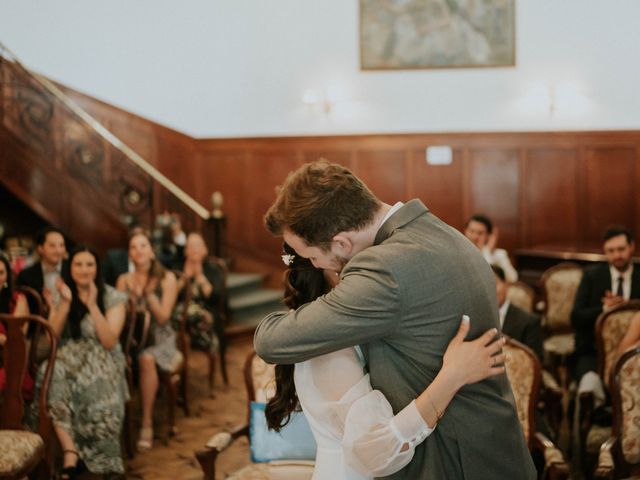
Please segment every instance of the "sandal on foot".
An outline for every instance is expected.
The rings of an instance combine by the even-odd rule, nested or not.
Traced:
[[[72,466],[68,466],[63,468],[60,473],[60,479],[65,480],[72,480],[78,478],[79,475],[88,471],[85,463],[80,457],[80,453],[74,450],[67,449],[62,451],[64,455],[68,453],[76,455],[76,464]]]
[[[137,442],[137,451],[142,452],[147,451],[151,449],[153,444],[153,427],[142,427],[139,434],[139,438]]]

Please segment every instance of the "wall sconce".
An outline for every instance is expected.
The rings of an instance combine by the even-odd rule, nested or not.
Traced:
[[[333,87],[326,88],[328,89],[318,90],[310,89],[305,92],[302,99],[305,104],[311,109],[320,111],[328,115],[333,111],[341,96],[337,88]]]
[[[546,113],[550,118],[554,118],[558,116],[565,117],[576,117],[585,114],[590,110],[592,103],[587,96],[582,93],[577,86],[571,83],[552,83],[544,84],[540,83],[530,87],[529,89],[516,103],[518,110],[523,113],[540,115]]]

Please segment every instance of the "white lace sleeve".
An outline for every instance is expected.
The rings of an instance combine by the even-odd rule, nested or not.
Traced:
[[[415,447],[434,431],[423,420],[413,401],[395,416],[389,403],[380,391],[375,390],[353,402],[345,421],[343,441],[343,451],[346,463],[352,468],[365,475],[376,477],[388,476],[400,470],[410,462],[414,454]]]

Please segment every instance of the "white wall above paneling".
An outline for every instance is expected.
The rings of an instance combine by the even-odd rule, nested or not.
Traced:
[[[192,0],[180,3],[173,0],[58,0],[52,3],[33,0],[0,0],[0,39],[31,68],[76,89],[160,123],[198,137],[218,137],[357,133],[640,129],[640,0],[562,0],[521,0],[516,2],[516,67],[499,68],[398,71],[359,71],[358,0]]]

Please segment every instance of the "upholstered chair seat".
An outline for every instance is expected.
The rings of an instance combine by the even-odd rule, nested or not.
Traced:
[[[266,463],[253,464],[243,468],[226,478],[228,480],[310,480],[313,474],[314,466],[313,462],[309,461],[274,461]]]
[[[34,467],[39,462],[43,455],[45,446],[42,438],[38,434],[30,432],[18,430],[0,430],[0,471],[0,477],[11,477]]]

